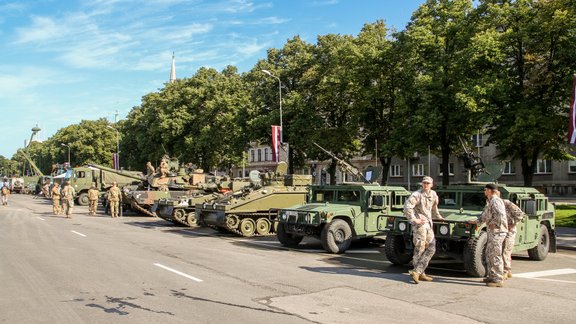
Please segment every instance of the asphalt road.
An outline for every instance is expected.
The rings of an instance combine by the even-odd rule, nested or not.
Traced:
[[[524,254],[514,257],[514,277],[502,288],[488,288],[477,278],[469,278],[456,263],[432,262],[428,272],[436,280],[417,285],[410,283],[406,268],[391,265],[375,244],[356,245],[345,256],[322,253],[319,241],[307,240],[300,250],[282,248],[274,237],[248,239],[219,233],[207,228],[183,228],[159,219],[134,216],[112,219],[104,215],[88,216],[86,207],[75,207],[73,219],[51,215],[50,201],[12,194],[9,206],[0,206],[0,323],[344,323],[403,323],[410,322],[433,323],[470,323],[474,322],[509,323],[573,322],[576,305],[576,251],[563,250],[551,255],[543,262],[530,261]]]

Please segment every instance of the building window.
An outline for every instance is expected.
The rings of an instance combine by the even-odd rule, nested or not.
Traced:
[[[550,160],[544,160],[538,159],[540,160],[537,160],[536,174],[540,174],[551,173],[552,165],[552,161]]]
[[[415,176],[424,176],[424,164],[413,164],[412,167],[412,175]]]
[[[256,150],[258,151],[258,162],[262,161],[262,150],[260,149]]]
[[[268,148],[264,148],[264,161],[268,161],[270,160],[269,157],[269,150]]]
[[[393,177],[401,177],[402,175],[401,169],[401,165],[391,165],[390,170],[390,176]]]
[[[505,161],[503,174],[506,175],[512,175],[516,173],[515,166],[513,162],[511,161]]]
[[[485,146],[484,145],[484,141],[483,134],[474,134],[476,135],[472,135],[472,140],[473,146],[477,148]]]
[[[250,162],[254,162],[255,160],[255,153],[253,149],[251,150],[250,151]]]
[[[571,173],[576,173],[576,160],[572,160],[568,162],[568,169],[569,167],[568,172]]]
[[[454,164],[455,163],[451,162],[449,164],[449,175],[452,176],[454,175]],[[442,168],[443,164],[439,164],[439,175],[441,176],[443,175]]]

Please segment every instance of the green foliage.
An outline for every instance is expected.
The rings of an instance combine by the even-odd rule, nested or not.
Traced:
[[[556,205],[556,226],[565,227],[576,227],[576,205]]]

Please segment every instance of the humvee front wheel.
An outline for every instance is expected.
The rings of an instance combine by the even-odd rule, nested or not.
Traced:
[[[342,253],[346,251],[349,247],[352,241],[352,232],[347,222],[341,219],[335,219],[326,225],[325,225],[321,233],[321,239],[323,248],[327,251],[331,253]]]
[[[403,235],[399,235],[389,234],[386,238],[384,249],[385,254],[388,260],[394,264],[398,265],[402,265],[407,264],[411,261],[412,255],[406,251],[406,248]]]
[[[487,232],[481,232],[477,238],[472,238],[468,240],[464,249],[463,262],[464,260],[464,267],[467,273],[472,276],[477,277],[484,277],[486,273],[485,256],[485,249],[487,242]]]
[[[86,206],[90,203],[89,202],[88,194],[85,192],[81,193],[80,193],[77,199],[77,201],[78,205],[82,206]]]
[[[550,244],[550,237],[547,226],[542,223],[540,227],[540,232],[539,236],[538,245],[533,248],[528,250],[528,254],[530,259],[534,260],[539,261],[545,260],[549,252]]]
[[[303,240],[303,236],[294,234],[287,233],[285,228],[286,224],[279,222],[277,222],[277,226],[276,231],[277,238],[281,244],[287,247],[297,247],[302,240]]]

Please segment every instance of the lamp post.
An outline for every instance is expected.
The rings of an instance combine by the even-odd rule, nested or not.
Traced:
[[[70,167],[71,167],[70,154],[70,148],[69,144],[67,144],[61,143],[61,146],[66,146],[68,149],[68,162]]]
[[[272,77],[277,79],[279,84],[279,101],[280,121],[280,130],[281,128],[280,137],[280,142],[283,143],[283,128],[282,109],[282,93],[281,91],[282,85],[281,81],[279,77],[271,73],[270,71],[263,69],[262,72]]]
[[[121,169],[120,168],[119,150],[119,130],[114,127],[110,125],[107,125],[107,127],[111,129],[116,131],[116,151],[117,166],[117,170]]]

